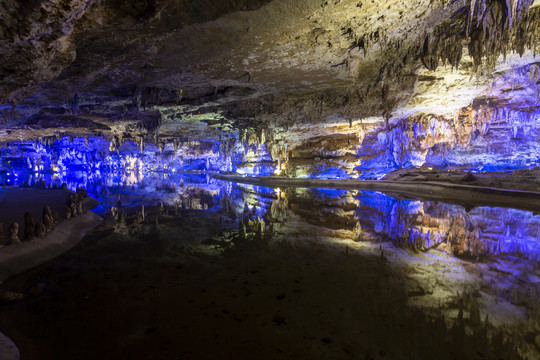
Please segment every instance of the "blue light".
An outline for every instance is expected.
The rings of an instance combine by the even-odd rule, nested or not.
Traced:
[[[325,165],[319,165],[313,172],[309,177],[319,179],[349,179],[350,177],[346,170],[337,167]]]

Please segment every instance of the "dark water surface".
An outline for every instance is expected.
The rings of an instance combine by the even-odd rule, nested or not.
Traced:
[[[105,218],[104,224],[89,234],[80,245],[50,263],[9,280],[2,288],[27,295],[24,301],[0,304],[0,329],[20,347],[22,359],[184,359],[247,358],[393,359],[536,358],[540,351],[540,267],[540,216],[531,212],[507,208],[478,207],[471,209],[439,202],[398,199],[379,192],[326,189],[276,189],[217,181],[204,174],[156,174],[144,177],[98,178],[69,186],[84,186],[102,205],[94,210]],[[111,216],[111,206],[119,209],[118,221]]]

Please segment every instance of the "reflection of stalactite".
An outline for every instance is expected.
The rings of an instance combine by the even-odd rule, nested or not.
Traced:
[[[277,200],[273,200],[272,203],[270,211],[271,218],[276,221],[281,222],[285,221],[287,218],[288,201],[284,194],[284,192],[282,196],[280,192],[279,197]]]
[[[145,147],[144,138],[141,136],[136,136],[136,142],[138,145],[140,149],[140,153],[143,154]]]

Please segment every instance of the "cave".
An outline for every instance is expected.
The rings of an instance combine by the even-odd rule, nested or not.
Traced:
[[[2,360],[85,359],[540,359],[540,0],[530,0],[2,0],[0,4],[0,354]]]

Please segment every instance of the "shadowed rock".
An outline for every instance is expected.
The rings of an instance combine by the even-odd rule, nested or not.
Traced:
[[[26,240],[31,239],[34,235],[34,220],[32,215],[30,212],[26,212],[24,216],[25,228],[25,233],[24,231],[25,238]]]
[[[84,211],[84,205],[82,199],[79,199],[76,204],[76,207],[77,215],[83,215]]]
[[[8,244],[15,244],[20,242],[18,235],[19,226],[17,222],[15,222],[11,224],[8,230]]]
[[[3,229],[3,224],[4,223],[0,222],[0,246],[6,245],[5,244],[5,237]]]
[[[65,211],[65,213],[66,219],[70,219],[72,216],[72,210],[70,206],[66,206]]]
[[[42,219],[43,220],[43,224],[45,227],[47,231],[48,231],[52,230],[53,226],[53,223],[52,216],[51,216],[47,214],[43,214]]]
[[[49,206],[47,204],[43,209],[42,216],[42,220],[45,227],[47,231],[53,230],[52,229],[54,225],[52,214],[52,212]]]
[[[73,218],[74,217],[77,215],[77,211],[76,204],[75,202],[72,202],[70,206],[71,210],[71,214]]]
[[[46,234],[47,228],[46,230],[46,225],[42,224],[44,223],[40,223],[35,226],[35,230],[34,231],[36,236],[38,237],[42,237]]]

